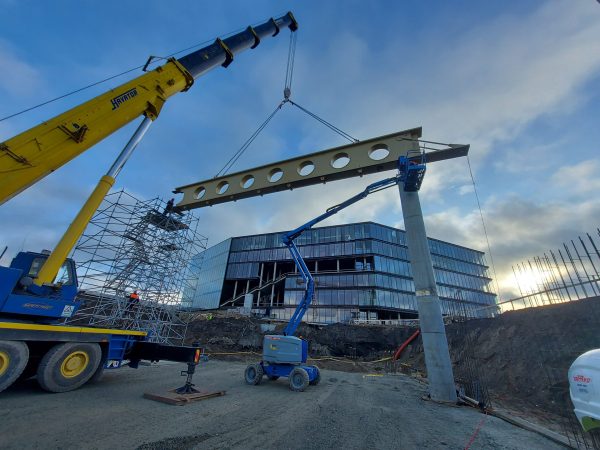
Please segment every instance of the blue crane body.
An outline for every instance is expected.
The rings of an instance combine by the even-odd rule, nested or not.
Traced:
[[[294,335],[309,307],[314,297],[314,280],[294,241],[298,237],[318,223],[376,192],[402,183],[404,191],[418,191],[424,176],[426,168],[423,153],[416,158],[409,155],[400,157],[398,161],[399,172],[397,176],[378,181],[366,187],[363,191],[339,204],[329,208],[322,214],[295,229],[285,233],[282,238],[283,244],[288,248],[302,278],[306,285],[303,297],[286,326],[282,335],[265,335],[263,341],[263,359],[258,363],[249,365],[245,371],[245,379],[248,384],[258,385],[265,374],[271,380],[275,380],[281,377],[289,377],[289,385],[291,390],[298,391],[304,391],[308,385],[317,385],[320,380],[320,372],[316,366],[306,365],[308,357],[308,342]]]

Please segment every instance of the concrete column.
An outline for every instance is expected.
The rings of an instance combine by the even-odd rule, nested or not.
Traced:
[[[264,263],[261,263],[260,266],[259,284],[259,288],[257,294],[257,302],[256,306],[258,307],[260,306],[261,294],[261,290],[263,278]]]
[[[340,272],[340,262],[339,258],[337,259],[336,260],[337,272]]]
[[[273,281],[272,285],[270,299],[270,305],[271,307],[273,306],[274,298],[274,294],[275,284]],[[274,265],[273,280],[274,281],[276,277],[277,262],[275,261]]]
[[[431,398],[437,401],[455,403],[457,398],[448,346],[434,274],[418,192],[405,192],[401,183],[399,187],[402,210],[406,232],[406,238],[415,288],[422,337]]]
[[[234,287],[233,297],[231,298],[235,298],[237,293],[238,284],[238,280],[235,280]]]

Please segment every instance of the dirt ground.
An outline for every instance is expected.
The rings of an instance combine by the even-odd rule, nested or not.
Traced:
[[[373,376],[369,374],[322,370],[322,383],[302,393],[290,392],[285,380],[265,381],[260,386],[247,386],[243,380],[244,363],[212,360],[201,365],[194,381],[204,390],[227,390],[226,395],[183,406],[172,406],[144,399],[143,392],[162,392],[182,384],[179,372],[185,365],[164,363],[136,370],[125,368],[108,372],[101,382],[65,394],[51,394],[41,391],[32,380],[19,383],[0,394],[0,449],[118,449],[160,450],[276,448],[280,449],[429,448],[463,449],[471,441],[471,449],[554,449],[563,448],[539,435],[513,426],[497,418],[484,415],[472,408],[441,405],[421,399],[426,392],[423,384],[409,377],[398,375]]]
[[[447,333],[455,378],[464,384],[475,383],[487,392],[492,406],[500,406],[515,415],[567,435],[580,429],[574,418],[568,392],[567,370],[577,356],[592,348],[600,348],[600,335],[597,331],[600,320],[600,297],[584,300],[505,313],[495,319],[480,319],[448,324]],[[330,369],[357,372],[395,372],[408,367],[427,376],[420,338],[407,348],[398,365],[384,361],[370,363],[387,357],[415,331],[410,327],[352,326],[340,324],[325,326],[310,326],[303,324],[297,332],[309,341],[309,354]],[[197,340],[211,353],[260,352],[263,334],[280,332],[285,324],[278,324],[275,331],[266,331],[260,328],[264,321],[242,317],[232,318],[214,314],[213,320],[200,320],[191,323],[188,329],[189,342]]]

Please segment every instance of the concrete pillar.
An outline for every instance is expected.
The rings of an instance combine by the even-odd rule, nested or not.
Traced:
[[[273,281],[272,286],[271,288],[270,303],[271,308],[273,306],[274,298],[274,294],[275,284]],[[277,262],[275,261],[274,265],[273,280],[274,281],[276,277],[276,274]]]
[[[264,263],[261,263],[260,266],[259,286],[259,287],[257,295],[257,305],[255,306],[259,307],[260,306],[261,294],[261,290],[263,278]]]
[[[431,398],[436,401],[455,403],[457,398],[448,346],[434,274],[418,192],[405,192],[401,183],[399,189],[406,234],[406,239],[415,288],[428,379]]]
[[[237,293],[238,284],[238,280],[235,280],[234,287],[233,297],[231,298],[235,298]]]

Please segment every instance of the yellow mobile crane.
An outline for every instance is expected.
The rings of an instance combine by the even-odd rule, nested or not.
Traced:
[[[288,12],[284,16],[247,29],[223,40],[218,39],[212,44],[178,59],[172,58],[165,64],[14,137],[0,144],[0,205],[136,118],[143,115],[145,119],[111,169],[103,178],[33,282],[38,285],[51,282],[107,192],[114,183],[114,179],[151,124],[158,116],[166,100],[174,94],[188,90],[197,78],[218,65],[226,67],[232,62],[235,55],[248,48],[255,48],[264,37],[277,35],[282,28],[287,27],[292,31],[297,30],[297,23],[292,13]]]
[[[8,267],[0,267],[0,391],[11,385],[22,373],[37,373],[38,380],[44,389],[59,392],[77,388],[102,371],[107,362],[113,364],[129,358],[135,366],[140,359],[168,359],[189,363],[187,389],[191,389],[191,375],[199,357],[198,349],[190,347],[175,347],[145,342],[146,332],[138,331],[62,326],[52,324],[59,319],[72,316],[77,311],[77,277],[73,262],[66,258],[112,185],[123,166],[170,96],[188,90],[199,76],[220,65],[226,67],[232,62],[235,55],[248,48],[255,48],[263,38],[277,35],[281,29],[287,27],[293,32],[297,30],[297,22],[290,11],[283,16],[252,27],[177,59],[171,57],[167,63],[12,138],[0,143],[0,205],[136,118],[145,117],[108,172],[103,177],[51,254],[20,252]],[[60,268],[66,275],[58,282],[54,282]]]

